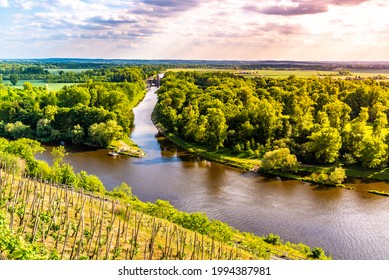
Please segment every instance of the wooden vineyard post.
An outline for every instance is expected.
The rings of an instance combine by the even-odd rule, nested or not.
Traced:
[[[81,224],[83,221],[83,211],[85,203],[85,200],[87,199],[83,199],[82,204],[81,214],[80,217],[77,228],[74,239],[74,241],[70,257],[71,261],[73,259],[73,255],[75,247],[75,246],[77,242],[78,232],[79,234]],[[81,234],[82,237],[83,233],[83,231]],[[81,246],[80,244],[79,246]]]
[[[61,261],[63,258],[66,247],[69,235],[70,227],[70,221],[68,221],[67,226],[66,234],[64,242],[62,251],[61,256]]]

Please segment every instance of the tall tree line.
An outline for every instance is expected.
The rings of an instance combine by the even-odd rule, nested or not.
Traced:
[[[250,78],[239,76],[224,72],[203,73],[195,72],[167,72],[162,82],[158,94],[157,112],[162,123],[169,130],[178,134],[186,140],[216,149],[227,147],[238,153],[244,152],[253,157],[261,157],[268,151],[287,147],[301,162],[326,164],[340,161],[349,164],[356,164],[371,168],[382,167],[387,164],[389,138],[387,130],[389,102],[389,83],[384,81],[379,82],[369,79],[352,81],[327,77],[302,79],[291,75],[287,78],[268,78],[262,77]]]

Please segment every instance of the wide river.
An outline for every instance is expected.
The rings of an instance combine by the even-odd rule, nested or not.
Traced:
[[[191,212],[199,211],[204,212],[211,218],[221,220],[240,230],[262,235],[273,233],[280,235],[283,240],[295,243],[302,242],[312,247],[317,246],[321,247],[335,259],[389,259],[389,198],[368,193],[368,189],[384,190],[389,191],[389,183],[375,183],[349,182],[356,190],[315,186],[303,182],[262,176],[252,172],[246,172],[207,161],[186,153],[160,135],[149,118],[156,102],[155,88],[151,88],[141,103],[134,109],[135,117],[135,127],[131,136],[134,141],[145,150],[149,157],[141,159],[119,156],[114,158],[108,155],[105,149],[94,150],[83,147],[66,147],[69,153],[66,159],[78,171],[83,170],[99,176],[107,188],[111,189],[123,182],[128,183],[132,188],[133,193],[142,200],[154,202],[158,199],[167,200],[180,210]],[[50,152],[53,147],[47,146],[47,151],[38,157],[51,162]]]

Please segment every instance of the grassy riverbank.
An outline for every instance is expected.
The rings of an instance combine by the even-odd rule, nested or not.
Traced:
[[[227,148],[216,150],[209,148],[209,147],[187,142],[172,132],[168,132],[158,120],[156,110],[154,110],[152,114],[152,120],[158,131],[168,139],[182,148],[205,159],[232,167],[250,171],[258,171],[262,173],[285,178],[305,181],[318,184],[329,185],[344,187],[342,184],[326,184],[314,179],[306,174],[329,174],[334,170],[335,166],[326,165],[328,166],[300,164],[295,173],[288,173],[277,171],[266,171],[260,170],[261,160],[259,159],[250,158],[244,153],[237,155],[233,153],[231,149]],[[351,167],[341,166],[345,171],[347,178],[366,179],[376,181],[389,181],[389,168],[379,169],[368,169],[357,167]]]
[[[145,152],[135,143],[134,143],[130,137],[126,136],[126,137],[116,140],[112,141],[107,148],[121,155],[142,158],[147,156]]]
[[[127,156],[142,158],[147,156],[147,154],[135,143],[132,140],[127,134],[120,139],[115,140],[111,141],[107,148],[119,154]],[[134,96],[132,100],[130,101],[130,105],[128,109],[131,110],[137,106],[145,97],[147,92],[145,89],[144,91],[140,92]]]
[[[256,168],[260,162],[258,159],[251,159],[243,157],[238,157],[234,156],[231,150],[227,148],[217,150],[211,150],[207,147],[192,143],[187,142],[175,134],[167,131],[163,126],[158,120],[155,108],[152,114],[152,120],[158,131],[168,139],[182,148],[205,159],[215,162],[220,163],[225,165],[242,169],[247,170],[252,170]]]

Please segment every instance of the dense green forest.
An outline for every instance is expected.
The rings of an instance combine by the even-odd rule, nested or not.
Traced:
[[[339,163],[374,168],[385,167],[388,163],[388,152],[389,136],[387,130],[389,107],[389,82],[378,82],[371,79],[352,80],[336,79],[328,77],[303,79],[292,76],[286,78],[242,77],[229,73],[167,72],[163,78],[158,94],[157,114],[159,119],[167,130],[177,134],[188,142],[200,144],[212,149],[229,148],[237,155],[244,155],[251,158],[262,158],[262,169],[278,169],[282,171],[292,171],[296,169],[299,162],[310,164],[332,164]]]
[[[0,82],[8,81],[15,85],[18,80],[42,80],[48,83],[80,83],[92,81],[109,82],[134,82],[142,80],[146,77],[153,76],[166,68],[164,66],[152,65],[140,65],[131,67],[123,65],[115,65],[104,63],[86,63],[82,64],[72,63],[60,63],[56,64],[50,63],[38,63],[14,62],[4,63],[0,63]],[[138,69],[141,71],[134,71],[134,69]]]
[[[127,135],[133,124],[133,114],[131,110],[136,104],[132,104],[145,94],[145,74],[140,68],[121,68],[116,71],[116,80],[111,82],[97,82],[91,81],[80,84],[67,86],[56,92],[49,92],[45,87],[33,87],[31,83],[25,82],[22,89],[11,87],[0,84],[0,136],[12,139],[31,138],[46,142],[53,141],[70,141],[74,143],[87,143],[105,148],[111,141]]]

